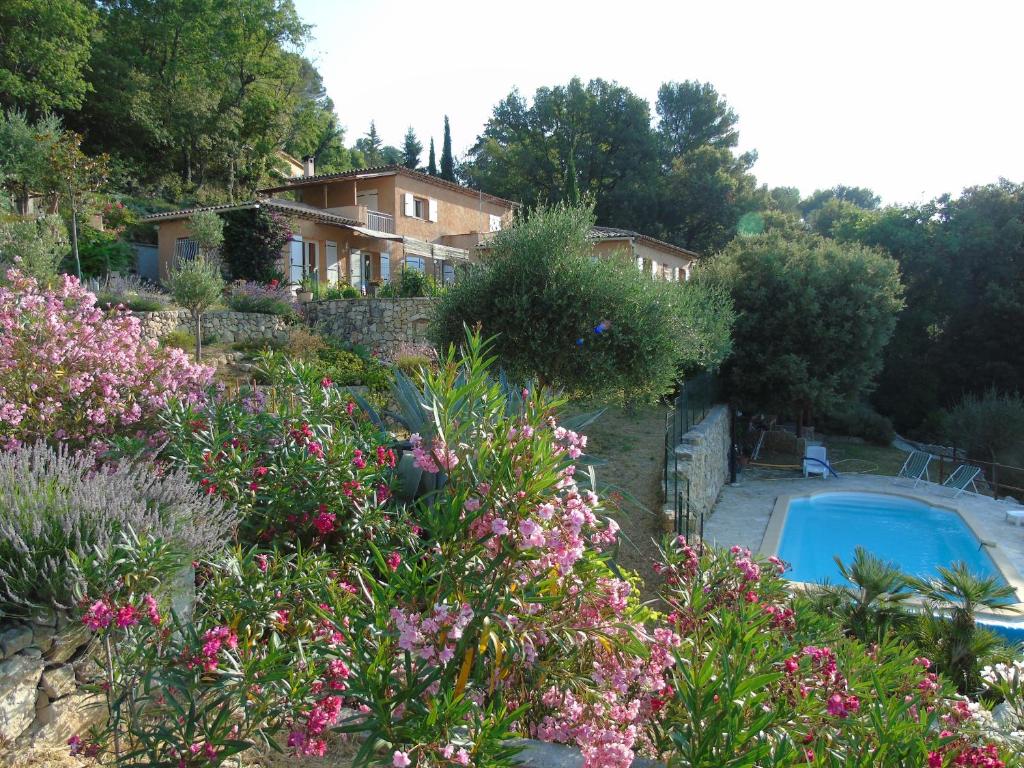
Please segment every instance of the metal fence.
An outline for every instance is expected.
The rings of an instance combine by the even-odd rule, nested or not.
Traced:
[[[679,477],[679,459],[676,449],[684,435],[695,425],[704,419],[714,403],[717,393],[717,381],[713,375],[705,373],[681,383],[666,419],[663,477],[666,499],[666,503],[672,503],[674,522],[674,533],[689,537],[696,533],[703,537],[704,515],[700,515],[699,520],[693,519],[690,513],[690,483],[688,479]]]
[[[959,465],[966,464],[978,467],[983,472],[976,481],[979,491],[998,499],[1005,496],[1010,496],[1024,500],[1024,467],[980,460],[969,456],[965,450],[955,445],[951,446],[922,442],[901,438],[905,442],[918,449],[929,453],[936,458],[931,466],[939,473],[936,482],[942,484]]]

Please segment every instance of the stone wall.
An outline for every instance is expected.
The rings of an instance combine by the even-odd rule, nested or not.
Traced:
[[[79,689],[80,684],[94,681],[99,669],[88,652],[92,634],[79,622],[70,623],[63,615],[44,610],[27,621],[0,620],[0,764],[6,748],[17,754],[26,749],[43,746],[63,747],[71,735],[83,732],[104,718],[105,712],[102,702],[93,695]]]
[[[288,326],[284,319],[276,315],[227,311],[215,311],[204,314],[202,322],[204,337],[214,337],[219,342],[239,342],[286,341],[288,337]],[[176,330],[192,332],[191,317],[186,309],[140,312],[134,313],[140,320],[144,337],[158,339]]]
[[[314,302],[305,305],[306,320],[324,333],[353,343],[371,346],[389,347],[402,342],[422,342],[426,340],[426,333],[432,312],[437,300],[429,297],[419,298],[380,298],[348,299]]]
[[[680,442],[674,449],[674,457],[670,454],[664,512],[667,527],[672,528],[674,507],[671,490],[677,486],[686,498],[685,481],[689,479],[689,512],[693,519],[710,513],[722,488],[729,479],[730,421],[728,408],[724,405],[716,405],[709,410],[705,418],[682,436]],[[674,485],[674,479],[679,479],[679,486]]]

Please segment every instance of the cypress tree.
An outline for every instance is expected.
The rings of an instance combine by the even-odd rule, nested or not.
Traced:
[[[437,176],[437,168],[435,154],[435,147],[433,138],[431,136],[429,150],[429,157],[427,171],[430,176]]]
[[[443,143],[440,164],[440,177],[451,182],[455,181],[454,159],[452,153],[451,136],[448,115],[444,116],[444,128]]]

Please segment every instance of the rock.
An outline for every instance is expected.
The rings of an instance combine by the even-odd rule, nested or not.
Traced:
[[[46,652],[45,657],[49,663],[63,663],[72,658],[81,646],[85,645],[91,640],[91,632],[81,623],[70,623],[54,637],[52,647]]]
[[[40,659],[33,659],[20,654],[0,663],[0,742],[14,740],[31,724],[36,715],[35,705],[37,696],[36,690],[43,663]]]
[[[50,702],[50,698],[45,691],[40,688],[36,688],[36,693],[35,708],[37,711],[46,708]]]
[[[1010,731],[1017,729],[1021,724],[1016,716],[1014,712],[1006,702],[1002,702],[993,707],[991,712],[994,722],[999,726],[1001,730]]]
[[[33,633],[30,628],[20,625],[12,625],[0,634],[0,657],[5,658],[9,658],[23,649],[33,644]]]
[[[50,699],[58,699],[72,693],[76,690],[76,671],[73,665],[63,665],[47,669],[43,672],[40,682],[40,687]]]
[[[102,722],[106,716],[106,709],[103,697],[89,693],[78,693],[53,702],[46,709],[40,710],[34,723],[15,743],[16,749],[23,750],[43,746],[64,747],[71,736],[85,733],[93,726]]]
[[[33,634],[34,636],[33,645],[39,648],[44,653],[48,651],[52,648],[56,634],[56,629],[52,626],[39,625],[35,625]]]
[[[76,679],[78,683],[87,684],[96,682],[100,680],[102,676],[102,670],[92,655],[86,654],[72,663]]]
[[[19,655],[22,655],[32,659],[41,659],[43,654],[42,653],[42,649],[37,646],[29,646],[21,651]]]
[[[51,608],[38,608],[30,620],[35,625],[45,627],[56,628],[58,619],[56,611]]]

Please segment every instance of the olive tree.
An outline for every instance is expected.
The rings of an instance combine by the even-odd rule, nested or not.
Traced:
[[[195,337],[195,358],[198,363],[201,358],[202,332],[201,321],[203,314],[221,298],[225,284],[218,267],[200,254],[195,258],[181,261],[171,270],[165,285],[177,304],[189,311],[193,322]]]
[[[720,295],[699,288],[658,281],[637,269],[631,257],[594,259],[589,233],[594,221],[590,207],[558,206],[538,209],[512,227],[497,233],[482,263],[470,269],[441,297],[431,328],[431,339],[442,348],[462,342],[465,327],[480,327],[485,336],[495,336],[494,348],[501,366],[517,380],[536,378],[541,384],[559,387],[574,395],[605,396],[628,401],[649,400],[670,391],[683,365],[716,365],[727,351],[730,310]],[[698,309],[715,317],[701,320],[690,314]]]

